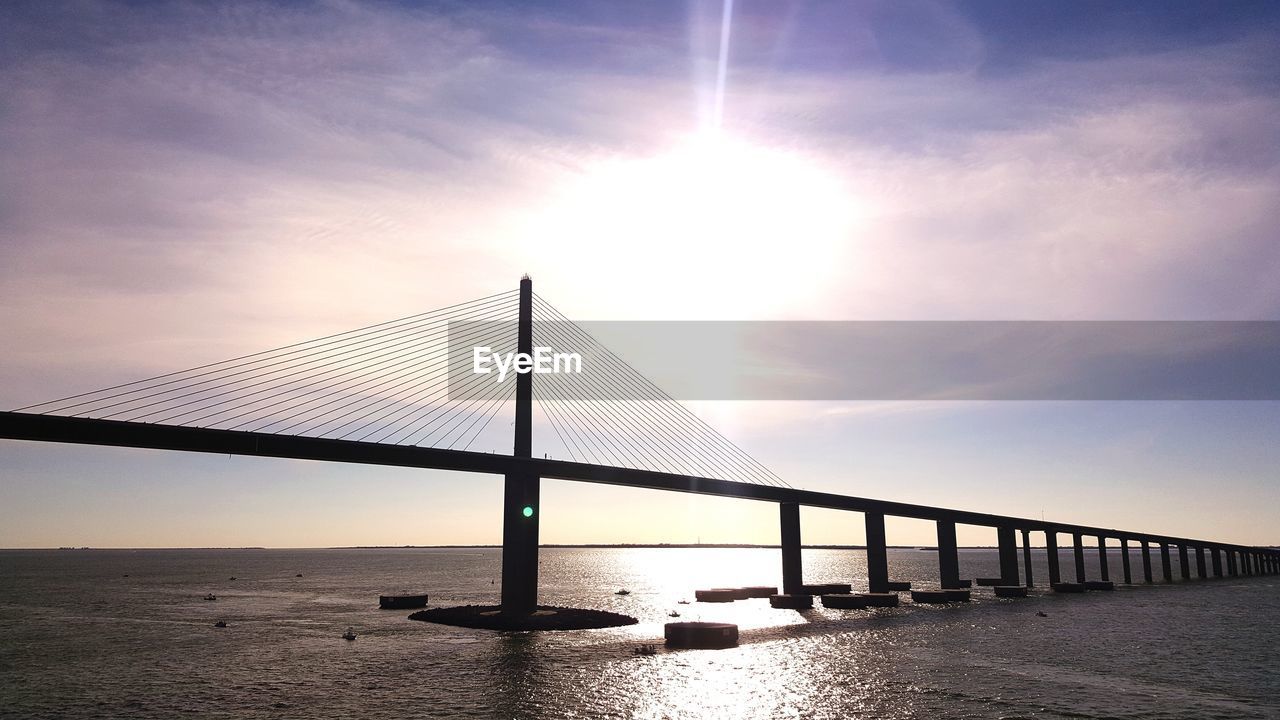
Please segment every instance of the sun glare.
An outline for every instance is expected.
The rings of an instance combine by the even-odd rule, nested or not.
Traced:
[[[709,134],[688,140],[659,155],[640,158],[614,158],[598,161],[559,191],[539,221],[539,245],[556,247],[559,258],[573,258],[592,272],[654,273],[668,284],[695,283],[718,289],[747,279],[768,282],[774,291],[751,298],[749,309],[766,312],[780,309],[819,291],[847,258],[842,257],[859,213],[856,203],[835,174],[801,154]],[[722,310],[710,297],[705,307],[696,308],[709,316]],[[741,311],[743,294],[739,289],[734,307]],[[739,311],[721,317],[742,317]]]

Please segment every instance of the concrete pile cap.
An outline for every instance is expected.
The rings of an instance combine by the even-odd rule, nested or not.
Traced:
[[[778,588],[775,586],[749,586],[742,588],[749,598],[767,598],[778,593]]]
[[[695,590],[695,599],[700,602],[731,602],[740,598],[740,593],[735,589],[718,588],[720,589],[713,589]]]
[[[737,646],[739,638],[738,625],[729,623],[699,622],[672,622],[664,625],[664,636],[666,644],[670,647],[708,649],[728,648]]]
[[[915,590],[911,592],[912,601],[918,603],[947,603],[965,601],[969,599],[967,590],[951,590],[944,589],[940,590]]]
[[[813,604],[813,596],[806,594],[777,594],[770,597],[770,606],[777,609],[805,609],[812,608]]]
[[[1025,586],[1011,585],[1001,585],[993,587],[996,597],[1014,598],[1027,597],[1028,590]]]
[[[842,593],[840,594],[825,594],[821,596],[821,600],[824,607],[835,609],[864,609],[868,606],[865,598],[858,594],[852,594]]]
[[[889,593],[862,593],[858,596],[864,599],[869,607],[896,607],[899,603],[899,596],[895,593],[891,592]]]
[[[817,583],[815,584],[806,584],[801,586],[802,592],[813,595],[838,594],[847,594],[851,592],[852,588],[851,584],[835,583]]]

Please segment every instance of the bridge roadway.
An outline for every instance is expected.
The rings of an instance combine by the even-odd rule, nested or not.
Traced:
[[[1057,534],[1071,534],[1077,592],[1086,584],[1083,537],[1097,537],[1101,581],[1110,588],[1106,539],[1120,541],[1124,583],[1133,582],[1127,543],[1135,540],[1140,546],[1144,582],[1152,582],[1151,543],[1158,547],[1163,581],[1173,582],[1170,546],[1177,548],[1182,579],[1191,579],[1190,547],[1195,550],[1198,577],[1208,578],[1205,550],[1211,553],[1213,576],[1274,573],[1280,570],[1280,551],[1183,538],[943,508],[677,474],[531,457],[532,425],[532,374],[517,374],[513,455],[508,455],[275,434],[0,411],[0,438],[381,465],[504,475],[502,601],[503,613],[531,614],[537,607],[538,527],[541,513],[528,510],[538,506],[540,478],[548,478],[772,502],[778,503],[783,592],[803,593],[799,507],[806,506],[864,513],[869,591],[882,594],[909,584],[889,582],[885,516],[933,520],[937,527],[940,586],[946,589],[961,589],[956,537],[956,523],[996,528],[1001,576],[991,582],[1006,586],[1020,584],[1016,532],[1022,532],[1025,585],[1032,586],[1030,531],[1044,532],[1050,584],[1065,591],[1070,583],[1062,583]],[[526,276],[520,280],[517,326],[517,351],[532,354],[532,281]]]
[[[85,444],[408,467],[501,475],[531,475],[543,478],[692,493],[972,525],[1131,540],[1159,544],[1252,552],[1260,548],[1164,535],[1000,515],[668,473],[538,458],[519,458],[508,455],[297,436],[22,413],[0,412],[0,438],[34,441]]]

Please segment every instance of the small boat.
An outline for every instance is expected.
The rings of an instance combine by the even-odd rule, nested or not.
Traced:
[[[1048,617],[1048,616],[1045,612],[1041,611],[1037,611],[1036,615],[1039,617]]]
[[[676,611],[672,611],[670,612],[669,612],[668,616],[673,618],[680,617],[680,613]]]
[[[233,581],[237,579],[235,576],[232,576],[228,579],[232,581]]]
[[[630,594],[630,591],[624,588],[625,589],[620,589],[615,592],[615,595],[622,596],[626,596]]]
[[[216,601],[217,597],[211,593],[205,595],[203,600],[210,601]]]
[[[633,648],[633,654],[640,656],[649,656],[657,654],[657,649],[655,644],[647,644]]]
[[[681,600],[677,602],[677,604],[686,605],[690,604],[688,600]]]
[[[216,622],[212,625],[216,628],[225,628],[229,625],[224,621],[221,620]]]
[[[298,578],[304,577],[302,573],[299,573],[294,576]]]
[[[343,639],[350,641],[354,641],[357,636],[352,627],[348,627],[346,631],[342,636]]]

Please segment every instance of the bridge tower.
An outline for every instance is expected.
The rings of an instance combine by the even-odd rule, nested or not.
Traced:
[[[503,540],[501,602],[503,614],[530,615],[537,609],[538,543],[540,476],[522,473],[505,475],[503,514]],[[532,371],[516,374],[516,392],[514,457],[530,459],[532,450]],[[532,282],[527,275],[520,280],[517,329],[517,353],[532,355]]]

